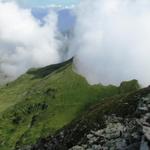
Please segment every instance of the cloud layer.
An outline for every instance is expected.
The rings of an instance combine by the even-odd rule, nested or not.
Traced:
[[[142,85],[146,85],[150,84],[150,58],[149,60],[150,52],[150,4],[149,0],[93,0],[82,0],[78,7],[73,10],[76,16],[76,22],[73,35],[71,34],[71,40],[67,37],[60,34],[57,28],[58,22],[58,17],[55,11],[50,11],[44,19],[44,23],[39,20],[34,18],[30,9],[21,8],[14,2],[3,2],[0,0],[0,77],[7,77],[10,79],[14,79],[30,68],[35,67],[40,67],[59,62],[66,58],[66,54],[69,44],[69,50],[68,57],[74,56],[75,57],[74,61],[77,72],[85,77],[92,84],[102,83],[103,84],[118,84],[125,80],[138,79]]]
[[[27,9],[20,8],[15,2],[0,2],[0,76],[5,75],[11,78],[15,78],[26,71],[28,69],[32,67],[40,67],[54,63],[60,62],[59,50],[62,45],[61,35],[57,30],[57,17],[56,13],[51,11],[45,18],[45,24],[41,25],[40,21],[35,19],[32,15],[31,10]]]
[[[88,82],[92,84],[100,83],[107,84],[119,84],[121,81],[133,79],[137,79],[144,85],[150,84],[150,19],[150,2],[147,0],[97,0],[83,0],[80,4],[76,10],[77,21],[76,26],[74,32],[74,39],[72,40],[71,51],[71,55],[75,55],[75,65],[78,72],[87,78]]]

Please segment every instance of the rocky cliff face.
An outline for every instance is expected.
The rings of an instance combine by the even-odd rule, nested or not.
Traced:
[[[44,139],[39,140],[36,145],[25,147],[24,150],[84,150],[150,150],[150,86],[148,88],[142,89],[136,92],[130,94],[118,96],[106,99],[102,102],[92,107],[82,116],[75,120],[70,124],[65,127],[54,135]]]

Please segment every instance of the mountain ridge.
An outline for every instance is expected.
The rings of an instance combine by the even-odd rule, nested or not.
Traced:
[[[38,69],[31,69],[25,74],[20,77],[16,80],[3,86],[0,90],[0,142],[0,149],[7,150],[12,150],[16,147],[20,148],[26,145],[34,144],[39,138],[43,138],[53,134],[60,129],[82,114],[85,110],[95,103],[100,101],[106,97],[110,97],[116,95],[120,93],[120,88],[112,85],[106,86],[100,85],[96,85],[90,86],[87,82],[83,77],[77,74],[73,70],[73,65],[72,63],[73,59],[69,59],[71,60],[59,64],[53,65]],[[135,84],[138,83],[134,80]]]

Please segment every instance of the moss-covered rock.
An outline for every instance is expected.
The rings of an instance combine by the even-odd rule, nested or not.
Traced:
[[[122,94],[135,91],[141,88],[140,87],[140,86],[137,80],[132,80],[130,81],[123,81],[120,85],[119,89],[121,94]]]

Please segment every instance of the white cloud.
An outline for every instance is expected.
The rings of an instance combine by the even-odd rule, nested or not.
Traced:
[[[51,11],[45,19],[45,24],[41,27],[39,20],[36,20],[32,15],[30,10],[21,8],[14,2],[5,2],[7,3],[0,2],[0,70],[1,74],[7,74],[5,75],[12,77],[10,78],[15,78],[26,71],[28,69],[32,67],[40,67],[54,63],[56,63],[60,61],[59,53],[59,49],[62,45],[60,38],[60,33],[58,33],[57,28],[57,15],[55,12]]]
[[[141,83],[145,85],[150,84],[150,57],[149,59],[150,53],[150,2],[147,0],[134,0],[136,1],[126,0],[83,0],[76,10],[77,21],[74,33],[75,36],[72,42],[71,51],[73,52],[69,55],[76,55],[75,60],[75,64],[78,72],[86,77],[89,82],[93,84],[97,83],[110,84],[119,84],[122,80],[138,79]]]
[[[75,7],[75,5],[66,5],[66,6],[59,4],[61,5],[55,4],[51,4],[49,5],[45,5],[41,6],[43,5],[39,6],[36,6],[36,8],[47,9],[61,10],[64,9],[74,9]]]

